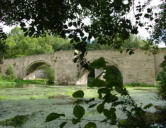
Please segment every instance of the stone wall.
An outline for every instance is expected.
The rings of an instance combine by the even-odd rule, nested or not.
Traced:
[[[128,83],[140,83],[155,84],[155,80],[158,73],[161,70],[159,65],[163,60],[164,55],[166,54],[166,50],[164,49],[160,49],[158,53],[154,55],[148,52],[140,50],[136,50],[134,55],[128,55],[125,51],[122,53],[119,52],[114,50],[101,50],[89,51],[86,57],[89,61],[92,61],[100,57],[104,57],[108,63],[108,65],[113,65],[117,67],[119,69],[123,76],[123,81],[125,84]],[[0,65],[0,67],[2,71],[4,74],[9,64],[12,64],[14,67],[16,75],[20,78],[22,78],[26,77],[26,73],[27,71],[33,64],[42,62],[47,64],[53,67],[55,71],[55,80],[56,84],[74,84],[78,83],[85,84],[87,83],[87,78],[88,74],[87,70],[82,76],[79,76],[79,71],[80,71],[75,63],[73,63],[73,51],[58,51],[60,52],[56,52],[53,54],[47,54],[31,56],[24,57],[13,59],[8,59],[4,60],[4,63]]]
[[[105,57],[105,58],[108,63],[108,65],[113,65],[117,67],[120,71],[121,72],[123,77],[123,81],[125,84],[130,83],[140,83],[155,84],[155,78],[154,59],[154,55],[140,50],[136,50],[134,55],[129,55],[125,52],[121,53],[117,51],[101,51],[89,52],[88,57],[89,60],[93,60],[97,58],[102,56]]]

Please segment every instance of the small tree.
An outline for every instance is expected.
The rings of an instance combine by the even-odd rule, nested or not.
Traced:
[[[7,49],[7,45],[5,43],[4,39],[1,39],[0,37],[0,50],[1,48],[0,53],[0,64],[2,64],[4,59],[4,55],[5,55]]]
[[[48,65],[46,72],[48,80],[48,84],[53,84],[54,83],[55,77],[54,73],[55,73],[53,68],[49,66]]]
[[[6,71],[6,75],[12,78],[15,78],[14,68],[13,65],[8,65],[8,67]]]
[[[55,78],[55,72],[53,68],[51,66],[47,65],[43,65],[42,67],[39,67],[44,70],[45,73],[48,80],[48,84],[54,84]]]

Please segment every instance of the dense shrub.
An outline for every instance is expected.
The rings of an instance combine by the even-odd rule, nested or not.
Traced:
[[[16,82],[12,82],[4,81],[0,81],[0,89],[3,88],[12,88],[16,87]]]
[[[45,73],[48,80],[48,84],[54,84],[55,78],[55,74],[54,70],[51,66],[47,65],[45,65],[39,68],[43,69]]]
[[[4,75],[0,74],[0,80],[3,80],[4,79]]]
[[[129,84],[125,84],[126,87],[154,87],[154,85],[152,85],[144,83],[131,83]]]
[[[161,76],[161,72],[159,72],[156,79],[157,81],[161,81],[160,76],[161,78],[160,74]]]
[[[52,67],[48,66],[46,71],[48,80],[48,84],[54,84],[55,77],[53,76],[55,76],[54,73],[54,69]]]
[[[160,72],[158,76],[159,78],[158,79],[160,80],[159,85],[159,94],[162,98],[162,99],[166,100],[166,57],[165,55],[164,60],[161,64],[160,66],[162,67],[162,71]]]
[[[6,71],[6,75],[9,77],[14,79],[15,77],[14,69],[13,65],[9,65]]]
[[[15,80],[16,85],[15,86],[16,88],[23,87],[24,83],[23,84],[22,80],[16,79]]]
[[[0,64],[4,63],[3,62],[3,58],[1,56],[0,58]],[[1,72],[1,71],[0,70],[0,72]]]

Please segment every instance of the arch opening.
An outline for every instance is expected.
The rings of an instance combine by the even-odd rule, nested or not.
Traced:
[[[120,71],[116,66],[112,65],[109,65],[105,68],[107,69],[95,69],[90,71],[87,77],[87,86],[89,82],[90,82],[91,78],[95,78],[99,77],[99,79],[105,80],[104,76],[106,72],[110,74],[109,77],[107,77],[111,83],[111,84],[118,85],[123,85],[123,79],[122,75]]]
[[[28,66],[25,72],[25,75],[24,80],[33,80],[38,79],[45,80],[49,83],[47,84],[53,84],[55,80],[55,72],[53,68],[52,68],[50,64],[47,63],[42,61],[37,61],[39,62],[34,62]]]
[[[41,69],[41,67],[46,66],[51,66],[45,62],[35,62],[33,63],[29,66],[28,67],[26,70],[26,75],[25,73],[26,76],[35,71],[39,69]]]
[[[157,73],[156,77],[155,81],[156,79],[156,83],[157,85],[161,83],[160,82],[165,78],[165,73],[162,71],[161,71]]]

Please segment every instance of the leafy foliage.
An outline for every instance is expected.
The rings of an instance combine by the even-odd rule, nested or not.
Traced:
[[[13,58],[22,56],[26,56],[40,54],[52,53],[56,51],[63,50],[69,50],[73,49],[72,45],[71,45],[69,40],[65,39],[62,38],[58,36],[50,35],[46,34],[46,36],[34,37],[24,36],[24,32],[18,27],[13,28],[11,31],[7,36],[7,37],[6,41],[3,41],[1,45],[5,51],[1,51],[4,52],[0,55],[3,55],[1,58],[2,60],[4,56],[7,58]],[[122,48],[129,49],[135,48],[148,49],[146,45],[149,42],[144,41],[137,37],[134,37],[132,34],[129,39],[125,40],[122,46]],[[98,44],[98,43],[97,39],[91,43],[87,45],[87,50],[94,50],[101,49],[99,50],[106,49],[114,49],[112,45],[104,44]]]
[[[5,43],[6,35],[4,35],[3,31],[2,33],[2,29],[0,26],[0,64],[3,63],[3,59],[5,55],[7,47],[7,45]]]
[[[22,56],[26,56],[40,54],[52,53],[56,51],[63,50],[69,50],[73,49],[72,45],[71,45],[69,40],[61,38],[62,37],[52,35],[48,35],[46,32],[46,36],[34,37],[24,36],[24,32],[18,27],[13,28],[11,31],[7,36],[7,37],[6,41],[3,41],[1,45],[1,47],[4,47],[5,51],[1,51],[4,52],[0,55],[3,55],[1,58],[2,60],[4,56],[7,58],[13,58]],[[122,44],[122,48],[129,49],[136,48],[147,49],[146,46],[147,42],[131,35],[129,39],[125,40],[123,46]],[[113,47],[112,45],[104,44],[98,44],[96,40],[91,43],[87,45],[87,50],[94,50],[101,49],[99,50],[106,49],[113,49]]]
[[[85,126],[85,128],[97,128],[96,124],[92,122],[88,122]]]
[[[51,122],[49,121],[55,120],[63,116],[66,116],[64,114],[52,113],[48,115],[46,119],[46,122]]]
[[[62,128],[68,123],[66,122],[65,122],[61,123],[62,124],[58,127]]]
[[[161,64],[160,66],[162,67],[162,71],[160,72],[158,77],[160,77],[158,79],[160,80],[159,87],[159,94],[165,101],[166,99],[166,56],[164,56],[164,60]]]
[[[129,39],[124,40],[124,42],[121,47],[121,49],[146,49],[147,51],[148,47],[147,49],[147,44],[149,44],[148,40],[144,40],[140,37],[134,35],[130,35]],[[100,44],[96,42],[98,42],[98,38],[92,42],[88,43],[87,46],[87,50],[100,50],[104,49],[106,50],[113,49],[115,48],[111,45],[107,44]]]
[[[4,63],[3,62],[5,52],[6,48],[6,46],[4,42],[5,41],[1,41],[0,39],[0,49],[4,49],[0,52],[0,64]]]
[[[13,65],[8,65],[8,67],[6,71],[6,75],[12,78],[15,78],[14,68]]]
[[[79,90],[75,92],[71,95],[75,98],[83,98],[84,96],[84,92],[81,90]]]
[[[155,27],[152,35],[152,40],[156,42],[154,43],[160,43],[162,40],[165,44],[166,42],[166,25],[165,27],[166,19],[166,2],[164,1],[163,0],[160,6],[160,10],[158,14],[154,14],[156,15],[155,23]]]
[[[8,126],[21,127],[22,127],[23,124],[27,122],[26,121],[29,119],[29,115],[16,115],[16,116],[10,119],[8,119],[4,121],[0,121],[0,125],[5,126],[5,127]]]
[[[124,41],[124,45],[123,43],[122,47],[130,49],[132,48],[136,49],[137,48],[143,49],[145,46],[146,45],[146,41],[142,39],[140,38],[142,37],[133,36],[135,35],[130,35],[130,38]]]
[[[76,62],[80,62],[81,66],[87,67],[87,61],[86,63],[84,57],[86,54],[86,50],[87,42],[89,42],[94,38],[99,38],[97,43],[104,44],[111,44],[115,48],[120,48],[126,39],[127,40],[130,36],[130,34],[138,34],[138,28],[144,25],[143,21],[139,20],[141,16],[147,19],[152,19],[152,11],[150,7],[147,12],[143,15],[144,8],[148,5],[149,2],[142,3],[137,1],[127,0],[128,1],[114,0],[98,0],[100,1],[92,0],[83,1],[79,0],[49,0],[51,1],[43,0],[31,0],[29,1],[25,0],[21,1],[17,0],[12,1],[10,0],[6,0],[1,3],[0,7],[1,13],[0,17],[0,21],[7,25],[19,24],[24,31],[26,35],[33,35],[37,36],[45,34],[45,32],[52,35],[57,34],[63,37],[68,37],[73,45],[75,49],[79,50],[81,54],[73,60]],[[134,4],[139,5],[136,6],[135,19],[135,24],[132,24],[131,20],[125,15],[129,14]],[[90,24],[83,23],[86,18],[89,18]],[[29,25],[26,24],[29,23]]]
[[[79,105],[76,105],[73,110],[73,114],[78,120],[82,118],[85,113],[85,111],[83,107]]]
[[[24,36],[24,33],[20,28],[16,27],[14,29],[13,28],[7,37],[6,42],[7,47],[5,57],[8,58],[12,58],[16,57],[32,55],[48,53],[52,53],[59,50],[65,50],[72,49],[72,47],[69,41],[70,40],[62,39],[61,37],[57,36],[51,36],[47,34],[45,37],[39,36],[41,37],[36,38],[34,37]]]
[[[53,68],[51,66],[47,65],[42,65],[44,66],[39,67],[44,70],[44,74],[45,73],[48,80],[48,84],[54,84],[55,80],[55,72]]]

